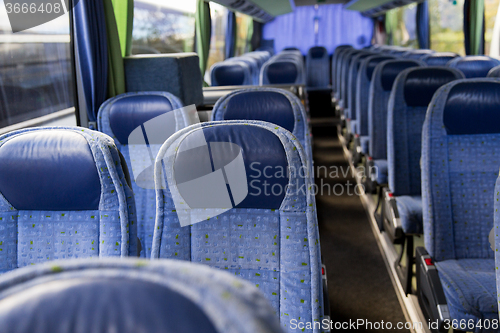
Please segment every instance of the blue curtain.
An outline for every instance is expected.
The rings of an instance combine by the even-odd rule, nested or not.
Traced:
[[[226,33],[225,40],[225,59],[231,58],[234,57],[235,52],[236,38],[236,17],[234,12],[228,10],[227,21]]]
[[[296,7],[294,12],[276,17],[273,21],[266,23],[263,30],[263,38],[266,40],[274,40],[275,51],[278,52],[289,46],[294,46],[300,49],[303,54],[307,54],[308,50],[315,45],[315,35],[314,26],[315,18],[319,19],[318,40],[318,45],[326,47],[329,53],[332,54],[336,47],[343,44],[350,44],[357,48],[361,48],[370,45],[373,34],[373,22],[371,18],[364,17],[358,12],[343,9],[343,5],[320,5],[317,14],[313,6],[300,6]]]
[[[80,0],[73,10],[74,26],[74,38],[76,50],[79,60],[79,70],[81,74],[84,96],[86,104],[88,118],[90,122],[95,122],[97,118],[97,113],[101,105],[106,99],[107,90],[108,60],[108,55],[104,9],[102,1],[88,0]]]
[[[428,0],[418,4],[417,9],[416,19],[417,25],[417,34],[419,46],[422,49],[430,49],[430,34],[429,11]]]

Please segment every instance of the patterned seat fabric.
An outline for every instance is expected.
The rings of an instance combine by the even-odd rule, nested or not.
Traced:
[[[154,131],[153,124],[146,125],[148,121],[175,110],[182,108],[181,101],[171,94],[164,92],[145,92],[141,93],[129,93],[120,95],[110,99],[101,106],[98,115],[98,127],[100,131],[107,134],[113,138],[119,151],[123,154],[128,167],[132,174],[132,187],[134,194],[137,212],[138,234],[142,246],[141,257],[150,257],[156,210],[154,184],[148,188],[139,186],[136,181],[142,171],[154,165],[154,159],[164,141],[176,131],[191,125],[190,121],[179,113],[172,112],[172,123],[163,127],[161,137],[149,136],[147,143],[129,145],[129,137],[138,127],[145,126],[145,130]]]
[[[412,50],[407,52],[402,55],[402,57],[406,59],[417,60],[422,60],[422,58],[431,54],[435,53],[435,51],[427,49],[415,49],[417,50]]]
[[[332,80],[336,81],[335,82],[335,85],[334,96],[339,103],[340,101],[341,96],[340,95],[342,87],[341,88],[342,71],[342,67],[343,63],[344,55],[350,52],[350,51],[354,49],[351,47],[349,48],[344,48],[340,49],[336,55],[335,69],[335,73],[331,72],[333,73],[331,74],[336,76],[332,76]]]
[[[121,164],[119,153],[112,139],[103,133],[76,127],[44,127],[11,132],[0,137],[0,220],[3,226],[0,231],[0,272],[57,259],[117,256],[135,256],[137,252],[137,235],[134,199]]]
[[[212,118],[213,121],[231,120],[257,120],[264,121],[281,126],[295,135],[304,149],[311,165],[312,165],[312,151],[311,138],[305,110],[301,102],[295,95],[288,91],[282,89],[272,88],[254,88],[250,89],[238,90],[223,97],[217,102],[213,109]]]
[[[325,88],[330,85],[329,68],[329,58],[328,51],[323,47],[317,46],[309,49],[306,59],[306,67],[307,81],[306,83],[307,87]]]
[[[500,78],[500,66],[495,66],[497,67],[492,68],[488,73],[487,77],[494,78]]]
[[[421,173],[420,166],[422,129],[428,107],[436,91],[443,85],[455,80],[465,78],[459,70],[443,67],[425,67],[423,68],[411,68],[403,71],[395,81],[388,108],[387,135],[387,143],[389,186],[396,198],[404,233],[410,234],[419,234],[423,232],[421,204]]]
[[[339,45],[335,50],[332,59],[331,67],[332,73],[331,71],[332,83],[332,89],[335,96],[337,98],[338,85],[339,83],[337,79],[337,73],[340,69],[339,68],[339,63],[340,57],[343,51],[345,51],[348,49],[352,49],[352,45]]]
[[[422,156],[422,195],[425,245],[429,253],[437,263],[440,277],[444,287],[452,319],[477,320],[498,316],[498,308],[496,298],[492,297],[495,275],[494,253],[491,249],[488,237],[493,226],[493,199],[500,161],[500,118],[498,110],[500,106],[500,82],[492,79],[470,79],[451,82],[438,90],[426,116],[423,129]]]
[[[357,50],[353,49],[347,51],[344,55],[341,66],[340,81],[341,88],[340,89],[340,104],[343,109],[345,114],[345,110],[349,110],[350,106],[348,98],[349,80],[351,65],[356,56],[365,52],[366,51]]]
[[[255,287],[226,273],[201,265],[173,260],[149,261],[130,258],[126,260],[109,259],[95,260],[68,260],[49,263],[34,267],[28,267],[3,275],[0,279],[0,324],[5,331],[23,333],[111,332],[130,333],[140,332],[189,333],[230,333],[234,332],[251,333],[281,333],[278,321],[268,302]]]
[[[311,174],[307,172],[307,158],[301,146],[290,132],[273,124],[257,121],[230,121],[205,123],[179,131],[166,142],[159,153],[156,163],[157,203],[157,215],[152,258],[173,258],[201,263],[230,272],[255,284],[269,299],[284,328],[291,333],[290,321],[294,319],[305,322],[321,321],[323,317],[323,302],[321,276],[319,235],[314,194],[309,190],[313,183]],[[207,165],[205,173],[214,176],[220,173],[222,166],[210,167],[208,148],[227,142],[238,146],[247,174],[237,185],[248,186],[248,193],[235,185],[235,177],[228,182],[233,198],[229,206],[217,203],[205,208],[196,203],[196,196],[214,196],[213,188],[197,187],[192,197],[180,194],[189,178],[175,173],[175,170],[183,170],[189,165]],[[181,218],[192,222],[202,221],[193,225],[180,227]],[[206,218],[208,213],[218,211],[221,215]],[[199,144],[193,144],[195,140],[207,142],[203,149]],[[212,155],[224,156],[211,148]],[[162,174],[167,174],[167,181],[160,180]],[[305,332],[320,332],[318,327]],[[235,174],[224,167],[225,174]],[[167,189],[161,189],[164,182],[168,184]]]
[[[353,59],[348,73],[347,96],[347,103],[348,107],[345,111],[345,117],[355,124],[351,129],[351,133],[356,133],[356,98],[356,93],[358,73],[361,65],[362,61],[374,53],[368,52],[362,52],[355,55]]]
[[[303,57],[300,51],[296,50],[287,50],[289,51],[284,51],[270,58],[263,66],[260,73],[260,85],[279,84],[304,84],[306,80],[305,70]]]
[[[458,54],[450,52],[435,52],[437,53],[433,53],[426,55],[423,58],[419,59],[423,61],[429,66],[446,66],[447,63],[456,58],[460,57]]]
[[[254,77],[253,73],[256,69],[252,65],[256,66],[255,59],[247,59],[247,61],[240,60],[236,60],[226,61],[220,62],[213,65],[210,70],[211,76],[211,86],[227,86],[250,85],[254,84]]]
[[[371,157],[376,161],[387,161],[387,122],[388,104],[394,82],[398,75],[405,69],[418,66],[425,66],[425,64],[416,60],[387,60],[378,64],[375,69],[373,75],[368,96],[368,122],[369,152]],[[382,184],[387,183],[387,174],[382,172],[380,168],[377,173],[377,183]]]
[[[491,69],[495,67],[500,65],[500,60],[485,56],[468,56],[464,57],[456,58],[447,63],[447,67],[455,68],[463,72],[466,78],[479,78],[486,77]]]

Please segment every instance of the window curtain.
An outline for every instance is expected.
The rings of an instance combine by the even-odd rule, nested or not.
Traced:
[[[430,49],[430,28],[429,15],[429,11],[428,0],[418,4],[417,9],[416,19],[417,25],[417,34],[419,46],[422,49]]]
[[[201,69],[202,77],[204,77],[207,68],[207,64],[209,53],[210,48],[211,30],[211,19],[210,8],[209,3],[202,0],[197,0],[197,8],[195,20],[196,30],[196,50],[199,57],[200,71]],[[205,81],[203,85],[208,86],[208,85]]]
[[[385,15],[385,30],[388,38],[387,39],[387,44],[392,45],[393,45],[394,41],[393,38],[393,34],[398,28],[398,21],[397,12],[395,11],[388,11]]]
[[[99,1],[79,1],[72,11],[73,15],[73,38],[75,42],[75,50],[79,67],[77,70],[81,79],[81,87],[80,91],[82,92],[85,106],[88,120],[92,123],[96,121],[99,108],[106,98],[108,81],[108,49],[104,8],[103,2]]]
[[[261,46],[262,36],[262,32],[263,24],[259,22],[254,20],[253,23],[253,32],[251,36],[251,49],[253,50],[257,50]]]
[[[484,54],[484,33],[485,29],[484,6],[484,0],[465,0],[464,5],[464,36],[466,52],[467,55],[479,55]]]
[[[252,42],[252,38],[254,31],[254,21],[249,16],[248,21],[249,21],[247,25],[247,37],[246,46],[245,48],[246,52],[250,52],[253,51],[252,45],[251,40]]]
[[[361,48],[370,45],[373,33],[373,23],[371,18],[364,17],[358,12],[343,9],[343,5],[339,4],[326,4],[321,6],[321,10],[317,14],[313,6],[299,6],[295,8],[294,12],[276,17],[275,19],[265,24],[263,30],[263,39],[268,40],[274,40],[275,51],[279,52],[287,47],[294,46],[299,48],[303,54],[307,54],[308,50],[315,45],[315,40],[314,21],[316,16],[319,16],[318,38],[318,45],[325,46],[331,55],[338,45],[346,44],[350,44],[357,48]]]
[[[121,49],[122,55],[123,57],[127,56],[131,54],[132,42],[133,21],[134,13],[134,0],[112,0],[112,3],[114,11]]]
[[[230,11],[228,11],[227,20],[227,24],[225,42],[225,59],[231,58],[235,56],[236,38],[237,31],[236,28],[236,16],[234,12]]]

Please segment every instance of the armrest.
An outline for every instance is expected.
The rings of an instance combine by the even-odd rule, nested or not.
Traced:
[[[383,215],[384,227],[393,242],[395,242],[404,238],[404,234],[398,209],[396,199],[392,193],[389,188],[382,188],[383,194],[382,193],[383,202]]]

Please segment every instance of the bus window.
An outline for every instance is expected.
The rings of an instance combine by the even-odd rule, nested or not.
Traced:
[[[4,127],[73,107],[74,103],[70,51],[69,16],[65,15],[47,23],[24,31],[13,34],[5,8],[4,1],[0,0],[0,128]]]
[[[492,40],[494,33],[494,29],[497,18],[497,14],[500,3],[500,0],[485,0],[485,54],[490,56],[491,50]],[[494,56],[498,57],[498,54]]]
[[[416,4],[410,4],[410,5],[390,10],[387,14],[387,19],[389,22],[392,39],[392,45],[404,46],[407,47],[418,48],[418,42],[416,28],[416,14],[417,8]]]
[[[454,52],[465,56],[464,36],[463,31],[463,10],[464,0],[448,1],[450,0],[428,0],[429,2],[430,26],[431,38],[431,49],[432,49],[438,52]]]
[[[239,56],[251,51],[250,48],[250,44],[249,40],[251,39],[251,35],[249,33],[249,29],[253,22],[251,17],[240,13],[236,13],[237,30],[237,34],[236,47],[235,56]]]
[[[225,59],[225,41],[228,12],[226,8],[213,2],[210,5],[211,14],[212,30],[210,46],[209,55],[207,66],[207,75],[212,65]],[[206,82],[210,82],[208,81],[209,74],[205,79]]]
[[[185,0],[181,1],[171,0],[134,0],[134,16],[133,31],[132,54],[152,54],[169,53],[190,52],[194,51],[195,22],[196,0]]]

